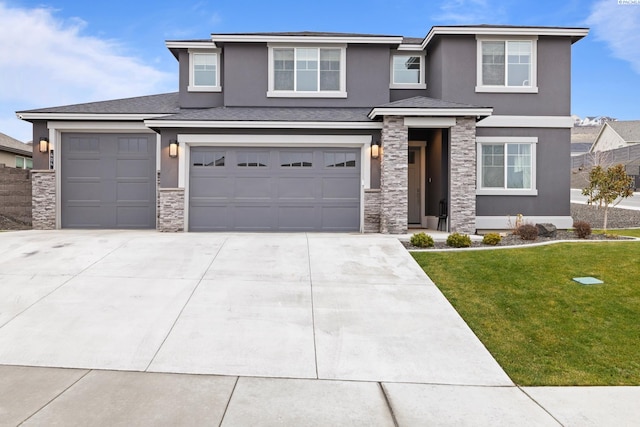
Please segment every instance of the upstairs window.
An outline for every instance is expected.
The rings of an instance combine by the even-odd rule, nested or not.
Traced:
[[[196,91],[213,92],[221,91],[219,72],[219,52],[215,51],[201,50],[189,50],[189,57],[190,77],[188,90],[192,92]]]
[[[422,89],[426,88],[424,73],[424,63],[425,57],[421,55],[398,53],[394,53],[391,58],[391,83],[390,88],[413,88]]]
[[[478,80],[476,92],[507,92],[534,93],[538,92],[536,78],[536,52],[537,44],[535,39],[516,40],[478,39]]]
[[[270,60],[269,69],[269,89],[268,96],[275,97],[346,97],[345,84],[345,47],[277,47],[269,46]]]

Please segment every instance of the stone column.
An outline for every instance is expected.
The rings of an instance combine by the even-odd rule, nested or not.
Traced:
[[[51,230],[56,229],[56,174],[54,170],[31,170],[32,186],[32,228],[40,230]]]
[[[407,232],[408,220],[408,129],[404,124],[404,118],[400,116],[384,116],[383,120],[382,139],[381,182],[381,203],[380,232],[387,234],[403,234]]]
[[[378,189],[366,189],[364,192],[364,233],[379,233],[380,230],[381,191]]]
[[[450,190],[449,225],[449,231],[470,234],[475,233],[476,229],[475,221],[476,215],[476,179],[477,175],[476,136],[476,122],[474,117],[460,117],[456,119],[456,125],[450,129],[450,179],[449,184]]]
[[[168,232],[176,232],[184,230],[184,188],[161,188],[159,191],[159,210],[158,227],[159,231]]]

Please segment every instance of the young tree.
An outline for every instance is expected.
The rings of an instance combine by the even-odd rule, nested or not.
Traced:
[[[620,164],[605,169],[599,165],[593,167],[589,174],[589,185],[582,190],[582,194],[588,197],[588,204],[599,203],[600,207],[604,206],[604,222],[603,227],[605,234],[607,229],[608,210],[610,206],[616,206],[623,199],[633,195],[633,189],[632,187],[633,179],[627,175],[624,165]]]

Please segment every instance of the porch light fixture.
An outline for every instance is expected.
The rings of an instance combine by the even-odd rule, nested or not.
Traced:
[[[178,156],[178,146],[179,144],[177,140],[170,140],[169,147],[169,157],[174,158]]]
[[[41,137],[39,141],[39,152],[44,153],[48,152],[49,146],[49,142],[48,138],[44,137]]]
[[[377,159],[379,156],[379,151],[380,143],[379,141],[375,141],[371,143],[371,156],[373,159]]]

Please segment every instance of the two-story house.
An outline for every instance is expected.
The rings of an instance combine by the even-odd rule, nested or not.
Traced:
[[[156,228],[160,230],[211,231],[223,230],[336,231],[403,233],[411,226],[436,228],[440,214],[447,213],[446,230],[469,233],[509,227],[509,216],[523,214],[530,222],[550,222],[561,228],[570,227],[569,175],[571,112],[571,46],[589,33],[583,28],[492,26],[434,26],[424,38],[378,35],[309,32],[279,33],[214,34],[209,39],[165,42],[179,64],[179,92],[18,112],[18,117],[33,123],[34,228]]]

